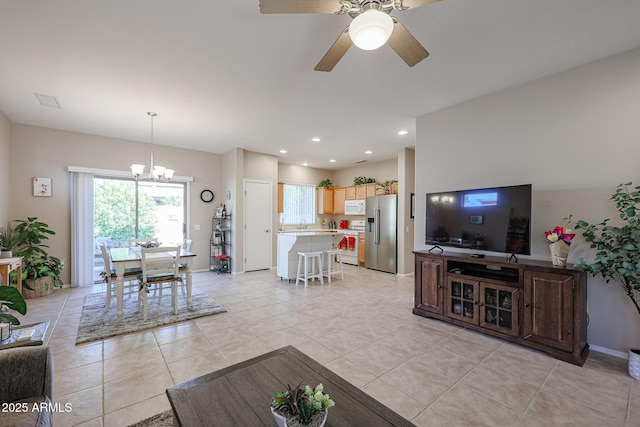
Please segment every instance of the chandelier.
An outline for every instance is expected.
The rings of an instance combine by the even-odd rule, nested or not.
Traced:
[[[150,172],[144,176],[144,171],[145,165],[139,164],[132,164],[130,167],[132,173],[136,180],[149,180],[155,182],[157,181],[168,182],[173,178],[174,170],[163,167],[164,166],[154,165],[154,159],[153,140],[154,135],[153,120],[158,115],[154,112],[147,112],[151,119],[151,147]]]

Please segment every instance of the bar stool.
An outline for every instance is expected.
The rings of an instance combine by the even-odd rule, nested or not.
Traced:
[[[340,274],[341,279],[344,280],[343,266],[342,259],[342,251],[337,249],[332,250],[328,250],[323,252],[327,255],[327,268],[324,274],[328,279],[328,283],[331,283],[333,275]],[[339,269],[334,269],[336,260],[339,264]]]
[[[304,281],[306,288],[309,279],[319,279],[321,284],[323,284],[322,252],[298,252],[298,260],[296,278],[296,286],[300,280]],[[311,261],[311,271],[308,270],[309,265],[309,261]],[[318,269],[316,274],[316,259],[318,264]],[[304,271],[301,270],[304,264]]]

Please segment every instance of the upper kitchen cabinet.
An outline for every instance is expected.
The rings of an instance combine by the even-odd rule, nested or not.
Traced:
[[[346,195],[346,187],[337,187],[333,189],[333,214],[344,214]]]
[[[345,187],[345,200],[356,200],[356,187],[350,186],[352,187]]]
[[[355,187],[356,196],[356,200],[361,200],[366,199],[366,197],[376,196],[376,186],[375,182],[370,184],[366,184],[360,185]]]
[[[317,189],[317,206],[318,214],[334,214],[334,189],[326,187],[321,187]]]
[[[278,182],[277,187],[277,213],[283,213],[283,201],[284,183],[282,182]]]

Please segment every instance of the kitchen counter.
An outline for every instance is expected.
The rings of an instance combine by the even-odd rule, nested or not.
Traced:
[[[297,229],[295,230],[278,231],[278,234],[294,235],[301,236],[311,236],[318,235],[316,236],[327,235],[334,235],[339,232],[339,230],[321,229]]]
[[[315,230],[311,229],[303,230],[282,231],[277,233],[277,275],[283,279],[290,280],[295,280],[297,270],[298,252],[324,251],[335,248],[343,238],[343,233],[338,230],[321,229]]]

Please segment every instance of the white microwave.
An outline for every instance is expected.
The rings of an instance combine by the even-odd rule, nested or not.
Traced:
[[[365,200],[345,200],[345,206],[344,215],[365,215]]]

